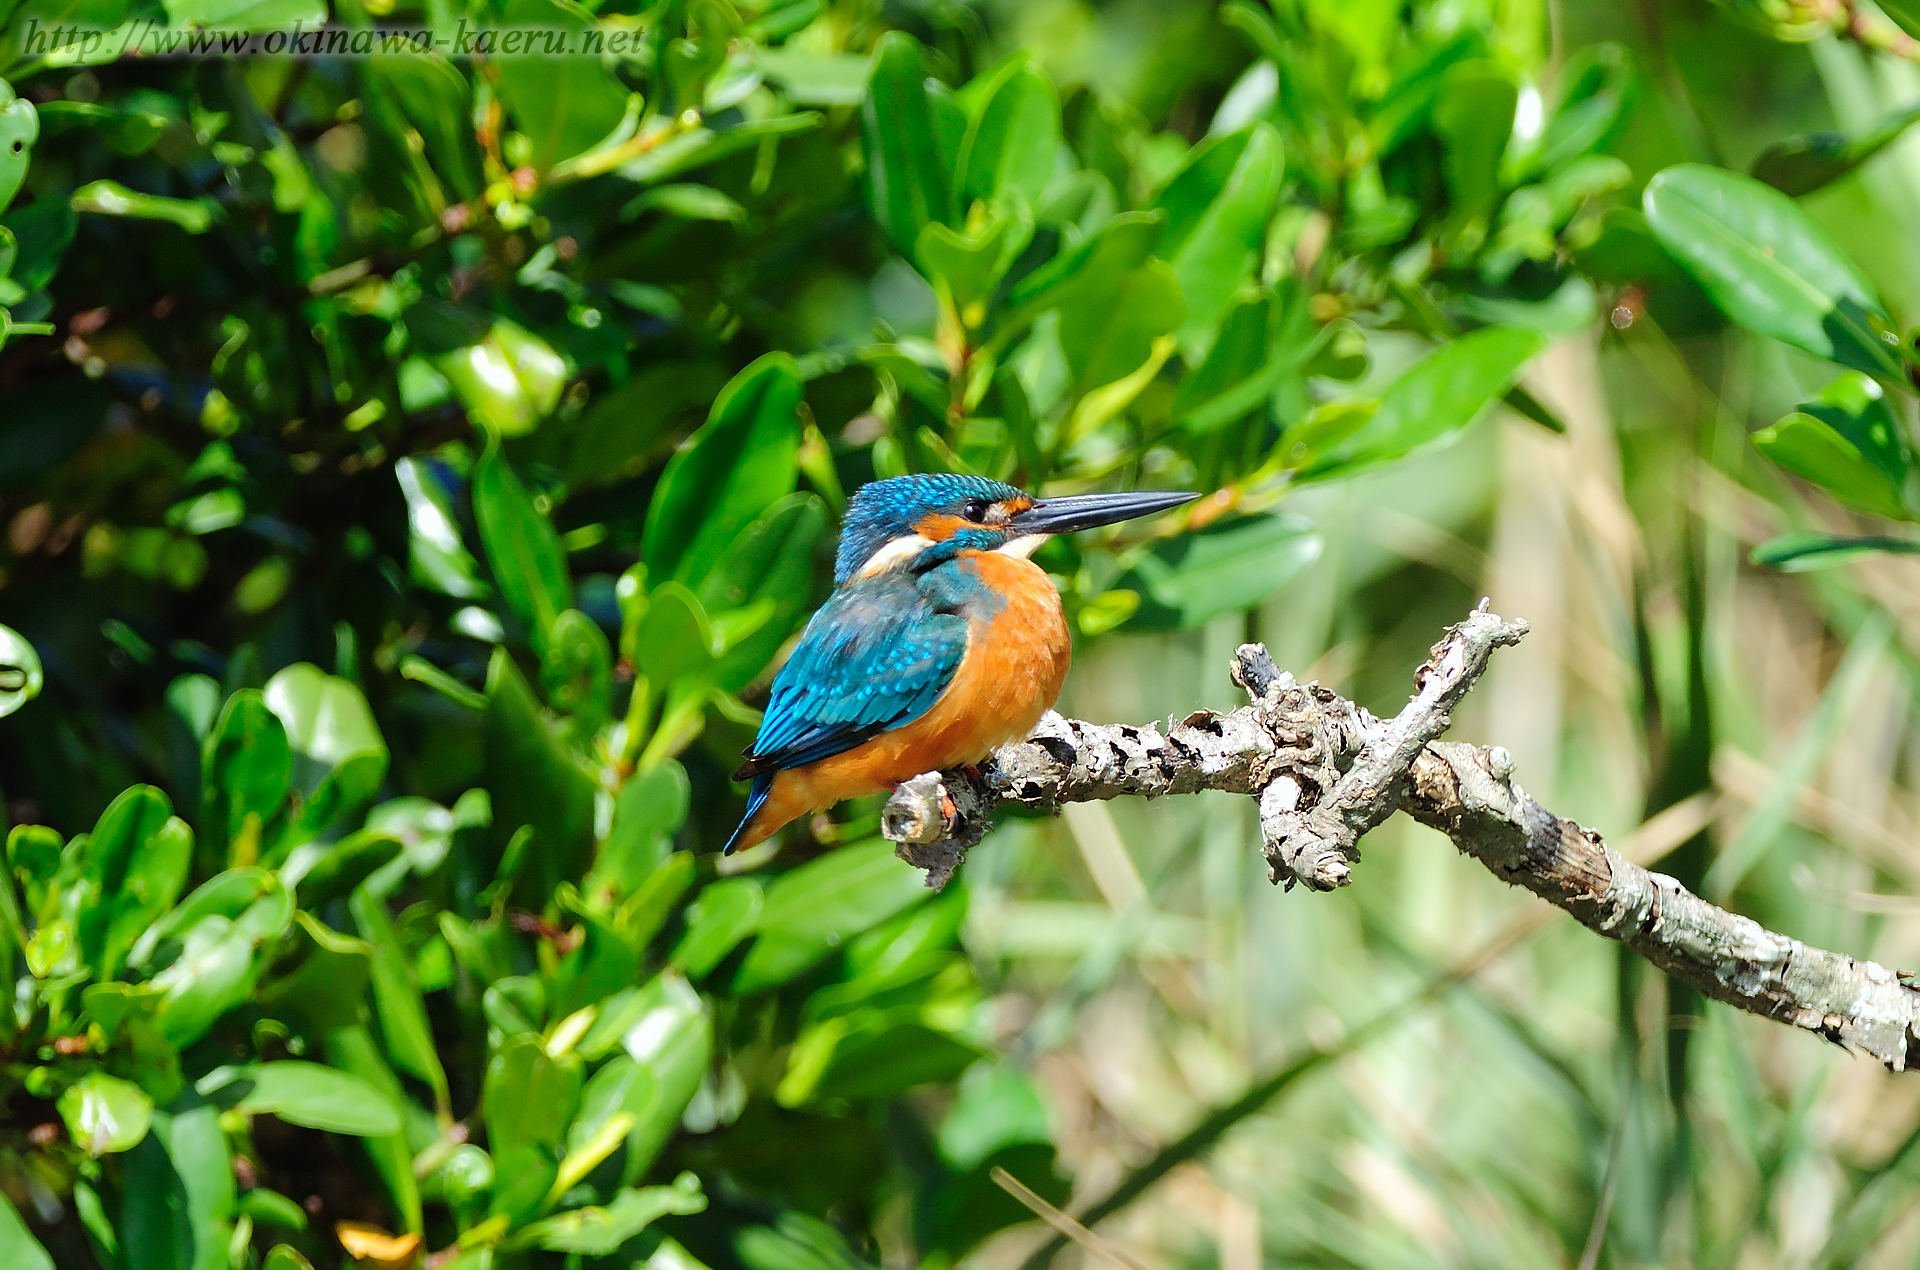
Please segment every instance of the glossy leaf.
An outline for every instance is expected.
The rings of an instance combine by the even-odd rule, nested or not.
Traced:
[[[1110,277],[1090,279],[1061,305],[1058,337],[1072,377],[1072,392],[1077,396],[1125,378],[1154,356],[1157,339],[1181,328],[1187,314],[1180,283],[1171,267],[1157,260],[1142,266]]]
[[[693,979],[700,979],[713,970],[723,958],[753,931],[763,905],[763,891],[760,882],[751,878],[732,878],[713,883],[705,888],[688,910],[688,929],[673,951],[671,962],[675,969]]]
[[[594,736],[610,716],[612,692],[612,651],[605,635],[594,621],[574,608],[562,612],[553,625],[541,667],[542,689],[552,708],[570,717],[573,734],[583,742]]]
[[[4,210],[11,202],[26,176],[31,156],[31,148],[39,135],[40,123],[33,102],[15,95],[10,85],[0,79],[0,210]],[[6,270],[0,270],[0,278],[5,276]]]
[[[452,498],[436,473],[437,464],[433,460],[410,457],[399,459],[393,467],[408,506],[410,572],[415,580],[456,598],[483,597],[489,590],[479,576],[478,565],[463,543]]]
[[[515,1234],[509,1246],[588,1256],[609,1256],[659,1218],[670,1215],[689,1215],[704,1211],[708,1204],[695,1176],[685,1172],[670,1186],[620,1189],[605,1206],[590,1205],[532,1223]]]
[[[1905,492],[1914,465],[1912,450],[1904,427],[1887,403],[1879,383],[1857,372],[1843,375],[1827,386],[1817,400],[1801,404],[1800,411],[1753,435],[1754,445],[1775,462],[1819,485],[1850,505],[1898,519],[1912,519]]]
[[[506,1039],[487,1067],[482,1099],[490,1152],[500,1161],[524,1147],[535,1146],[557,1155],[563,1146],[581,1095],[580,1063],[576,1057],[549,1057],[540,1038],[526,1033]]]
[[[307,787],[317,782],[321,775],[360,754],[377,754],[383,772],[387,748],[360,688],[348,681],[325,673],[308,662],[287,666],[269,679],[263,691],[264,701],[282,723],[291,749],[310,764],[309,779],[299,782]]]
[[[437,356],[435,364],[476,424],[497,436],[516,437],[535,431],[558,404],[567,376],[566,362],[545,341],[505,318],[495,319],[481,335]],[[522,64],[531,59],[506,59]]]
[[[744,609],[766,601],[772,608],[761,627],[729,645],[715,670],[715,684],[727,692],[738,692],[758,675],[803,619],[814,593],[816,555],[821,551],[828,531],[827,508],[816,495],[798,492],[778,502],[738,535],[699,589],[700,606],[709,614]]]
[[[528,629],[537,650],[545,647],[548,634],[560,613],[572,606],[572,585],[558,536],[497,447],[489,445],[476,466],[473,481],[473,498],[476,521],[491,569],[503,598]]]
[[[370,969],[376,1012],[387,1054],[395,1067],[429,1084],[440,1107],[447,1107],[449,1095],[447,1078],[438,1054],[413,966],[395,932],[382,899],[363,885],[354,891],[348,903],[358,932],[370,949]]]
[[[202,804],[199,841],[201,860],[247,864],[258,858],[263,832],[288,796],[293,779],[293,755],[282,722],[273,714],[260,690],[245,689],[230,697],[204,744],[202,764]]]
[[[1795,198],[1812,193],[1853,172],[1898,140],[1913,124],[1920,121],[1920,104],[1893,113],[1857,135],[1834,132],[1817,132],[1791,137],[1771,144],[1753,160],[1751,176]]]
[[[958,110],[942,104],[937,94],[930,92],[920,46],[911,36],[896,31],[885,34],[876,48],[871,79],[861,112],[862,132],[866,154],[869,204],[876,220],[902,255],[911,255],[923,228],[930,222],[950,223],[955,217],[951,153],[944,153],[942,133],[953,129],[946,117]]]
[[[842,847],[777,878],[768,886],[756,926],[756,938],[732,983],[732,992],[744,995],[784,983],[812,966],[846,942],[927,897],[922,877],[894,857],[891,842],[877,841]]]
[[[73,211],[107,216],[165,221],[176,225],[190,234],[203,234],[212,226],[213,214],[208,204],[204,202],[138,193],[112,180],[95,180],[74,191],[69,201]]]
[[[1507,390],[1526,363],[1546,348],[1547,338],[1536,331],[1511,327],[1489,327],[1462,337],[1424,356],[1388,387],[1373,410],[1355,426],[1325,437],[1283,438],[1282,445],[1293,445],[1288,457],[1299,464],[1299,479],[1326,478],[1400,457],[1457,435]]]
[[[1459,62],[1448,69],[1441,80],[1432,115],[1434,130],[1446,144],[1446,180],[1457,214],[1470,217],[1485,217],[1498,197],[1501,162],[1512,136],[1519,89],[1510,73],[1492,61]]]
[[[1664,170],[1649,183],[1644,196],[1645,216],[1662,246],[1730,320],[1816,355],[1881,376],[1903,375],[1891,345],[1898,342],[1873,286],[1856,264],[1784,194],[1746,176],[1688,163]]]
[[[1873,554],[1920,554],[1920,540],[1874,535],[1848,536],[1801,531],[1776,536],[1756,546],[1748,556],[1752,564],[1790,573],[1814,571],[1848,563]]]
[[[30,643],[17,632],[0,624],[0,718],[11,714],[38,695],[43,685],[43,672],[40,659]]]
[[[955,177],[962,204],[1016,195],[1032,205],[1037,202],[1053,177],[1061,135],[1060,106],[1051,81],[1035,65],[1011,59],[996,76],[976,88],[980,103],[973,112],[956,158]]]
[[[572,55],[531,55],[496,59],[497,91],[532,144],[531,164],[542,173],[558,162],[582,154],[610,135],[626,115],[629,92],[606,72],[599,57]],[[593,27],[592,12],[570,0],[508,0],[503,17],[510,28],[562,31],[575,39]]]
[[[89,1073],[62,1092],[56,1106],[75,1144],[94,1156],[127,1151],[144,1139],[150,1126],[154,1102],[139,1086],[99,1071]]]
[[[196,1083],[197,1092],[245,1114],[271,1114],[287,1122],[329,1132],[368,1137],[397,1133],[401,1125],[398,1111],[382,1093],[367,1082],[339,1068],[311,1062],[288,1060],[218,1068]]]
[[[1185,167],[1156,199],[1155,206],[1168,214],[1167,227],[1156,251],[1171,264],[1187,308],[1181,328],[1183,344],[1198,346],[1210,343],[1213,328],[1250,272],[1274,206],[1282,174],[1282,145],[1277,131],[1263,122],[1241,132],[1211,139],[1196,149]]]
[[[1285,589],[1321,556],[1322,538],[1309,522],[1284,514],[1224,519],[1199,530],[1155,543],[1113,586],[1138,592],[1142,601],[1132,621],[1133,628],[1146,630],[1200,627],[1220,614],[1254,608]]]
[[[648,508],[642,550],[649,576],[663,581],[673,578],[698,588],[741,532],[796,487],[800,426],[796,412],[803,388],[797,365],[789,355],[774,352],[758,359],[735,376],[715,400],[707,422],[669,462]]]
[[[645,1173],[671,1135],[707,1073],[713,1050],[713,1023],[703,1002],[684,978],[671,972],[654,977],[626,1002],[615,1022],[624,1052],[650,1072],[654,1095],[630,1132],[624,1178],[627,1185]]]
[[[666,861],[671,850],[671,836],[685,820],[691,803],[691,788],[683,766],[670,760],[630,777],[617,795],[612,828],[597,854],[594,868],[582,890],[590,897],[604,896],[611,905],[624,901]]]
[[[487,784],[492,800],[492,836],[503,850],[516,831],[526,825],[534,832],[533,853],[516,886],[528,895],[546,896],[560,880],[582,876],[593,847],[595,781],[548,724],[521,674],[504,650],[495,650],[488,672],[487,689],[488,702],[484,722]]]

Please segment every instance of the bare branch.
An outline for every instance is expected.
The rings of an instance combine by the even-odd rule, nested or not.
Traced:
[[[1511,884],[1525,887],[1714,998],[1862,1050],[1897,1072],[1920,1060],[1920,992],[1884,967],[1804,945],[1700,899],[1670,877],[1642,869],[1606,846],[1598,834],[1541,808],[1513,779],[1514,761],[1503,748],[1436,742],[1496,648],[1518,642],[1528,627],[1487,613],[1486,603],[1450,630],[1415,676],[1416,694],[1397,716],[1383,721],[1317,684],[1298,685],[1258,644],[1239,648],[1231,673],[1253,702],[1226,715],[1204,710],[1163,726],[1095,725],[1049,713],[1026,740],[1001,747],[979,770],[924,774],[901,786],[883,812],[883,831],[937,889],[990,826],[993,810],[1008,804],[1049,811],[1071,802],[1220,790],[1256,798],[1272,879],[1326,890],[1349,883],[1360,837],[1399,810],[1444,833],[1463,851]]]

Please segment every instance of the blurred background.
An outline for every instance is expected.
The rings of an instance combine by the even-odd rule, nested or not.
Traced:
[[[1451,736],[1508,748],[1530,794],[1715,901],[1807,942],[1900,968],[1920,962],[1919,564],[1911,560],[1912,324],[1920,302],[1920,67],[1902,8],[1781,2],[989,0],[473,4],[3,1],[0,174],[0,636],[11,642],[0,755],[12,879],[0,1187],[57,1266],[605,1265],[760,1270],[1114,1264],[1045,1227],[991,1181],[1001,1166],[1143,1266],[1910,1266],[1920,1262],[1920,1080],[1702,999],[1399,819],[1370,834],[1352,886],[1329,895],[1269,886],[1252,805],[1225,795],[1084,805],[999,826],[937,900],[875,838],[879,804],[846,806],[732,862],[715,858],[743,803],[728,777],[785,644],[821,596],[844,495],[875,475],[957,468],[1056,490],[1164,485],[1211,494],[1193,514],[1046,549],[1077,635],[1064,714],[1131,723],[1238,705],[1226,666],[1242,641],[1382,714],[1398,709],[1430,644],[1482,596],[1533,633],[1494,661]],[[642,34],[633,58],[134,59],[35,49],[25,17],[112,26],[450,25],[461,17]],[[149,866],[89,863],[127,789],[192,842],[116,953],[79,915]],[[392,1098],[402,1128],[226,1097],[219,1070],[322,1061]],[[660,1192],[684,1169],[707,1196],[598,1244],[544,1223]],[[638,994],[698,1024],[679,1059],[600,1033]],[[175,900],[234,877],[286,911]],[[202,1106],[220,1111],[207,1174],[179,1135]],[[124,1109],[140,1133],[101,1131],[72,1089]],[[240,978],[208,988],[208,949],[231,949]],[[503,1128],[517,1100],[555,1123]]]

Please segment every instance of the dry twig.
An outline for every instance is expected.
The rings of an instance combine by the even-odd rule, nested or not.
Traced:
[[[1095,725],[1048,714],[1026,740],[1001,747],[975,775],[960,771],[924,774],[902,785],[884,809],[883,828],[902,858],[928,871],[928,885],[940,888],[1004,803],[1044,810],[1072,802],[1222,790],[1258,800],[1264,851],[1274,880],[1325,891],[1349,883],[1361,836],[1399,810],[1440,831],[1503,880],[1534,892],[1709,996],[1861,1050],[1898,1072],[1920,1059],[1920,992],[1885,967],[1811,947],[1708,903],[1666,875],[1649,872],[1607,847],[1598,834],[1539,806],[1513,779],[1514,761],[1505,749],[1436,741],[1498,647],[1517,643],[1528,627],[1488,613],[1485,604],[1449,631],[1415,675],[1416,695],[1396,717],[1383,721],[1317,684],[1298,685],[1258,644],[1240,647],[1231,672],[1252,703],[1225,715],[1203,710],[1168,726]]]

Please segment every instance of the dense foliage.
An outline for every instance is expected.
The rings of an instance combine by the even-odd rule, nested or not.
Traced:
[[[7,875],[0,887],[0,966],[17,986],[0,1023],[0,1263],[172,1270],[407,1262],[787,1269],[955,1261],[1029,1213],[991,1180],[1001,1167],[1053,1203],[1072,1190],[1034,1063],[1144,937],[1126,927],[1092,941],[1065,989],[1010,1041],[993,996],[1010,967],[962,951],[968,886],[932,897],[876,836],[876,806],[847,806],[732,864],[715,857],[742,804],[728,777],[779,654],[828,584],[827,556],[845,491],[880,474],[952,468],[1051,489],[1169,485],[1211,493],[1192,514],[1044,550],[1081,638],[1236,626],[1316,563],[1324,529],[1279,504],[1453,441],[1496,402],[1553,432],[1567,424],[1517,377],[1550,343],[1610,325],[1713,339],[1728,320],[1832,364],[1809,401],[1753,436],[1788,526],[1757,558],[1797,569],[1912,545],[1868,521],[1843,534],[1779,470],[1874,518],[1920,520],[1906,423],[1915,355],[1872,278],[1793,199],[1842,179],[1898,138],[1911,112],[1860,135],[1781,138],[1745,174],[1688,158],[1632,51],[1601,40],[1551,60],[1542,5],[1235,2],[1166,18],[1147,89],[1056,82],[1009,12],[840,0],[485,1],[303,0],[0,0],[0,702]],[[634,35],[622,57],[115,58],[112,41],[44,47],[33,34],[67,25],[274,28],[329,20],[345,27],[486,23]],[[1646,665],[1652,750],[1699,764],[1698,613],[1690,654]]]

